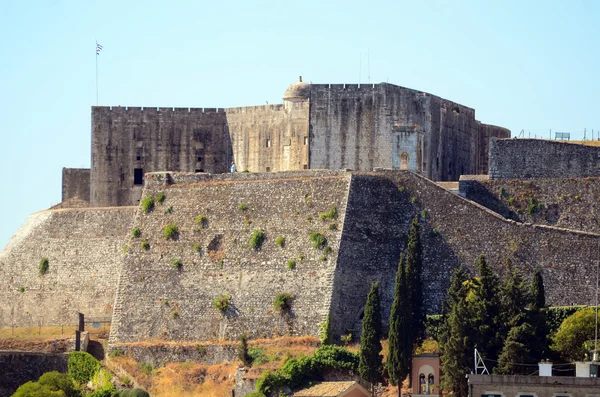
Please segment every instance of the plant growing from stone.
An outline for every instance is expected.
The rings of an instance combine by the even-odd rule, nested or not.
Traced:
[[[282,236],[278,236],[275,241],[276,245],[283,248],[285,246],[286,238]]]
[[[334,231],[338,230],[338,226],[337,223],[333,222],[335,223],[330,223],[328,227],[328,229]]]
[[[249,247],[253,249],[258,250],[260,249],[264,241],[265,235],[263,231],[259,229],[256,229],[251,235],[249,241]]]
[[[202,253],[202,245],[200,243],[196,243],[192,245],[192,250],[197,253],[200,254]]]
[[[142,241],[140,245],[142,249],[147,250],[151,249],[150,248],[150,246],[149,242],[145,241]]]
[[[135,238],[139,238],[141,235],[141,230],[140,228],[136,226],[137,227],[132,228],[131,232],[131,236]]]
[[[293,260],[288,260],[287,263],[287,268],[290,270],[292,270],[296,268],[296,262]]]
[[[173,212],[173,208],[170,206],[165,209],[164,214],[171,214]]]
[[[22,293],[26,292],[25,291],[25,288],[22,286],[19,287],[19,292]]]
[[[151,195],[147,195],[149,196],[144,197],[141,202],[141,207],[143,212],[147,213],[153,210],[155,205],[155,200],[153,196]]]
[[[171,260],[171,266],[176,269],[179,270],[183,267],[183,265],[182,261],[178,258],[175,258]]]
[[[164,193],[160,192],[156,195],[156,203],[157,201],[160,205],[161,204],[165,201],[166,197]]]
[[[244,334],[240,336],[239,340],[239,344],[237,348],[237,352],[238,358],[242,363],[245,366],[250,366],[252,361],[250,355],[249,357],[248,348],[248,339],[247,335]]]
[[[208,216],[205,214],[200,214],[202,215],[198,215],[195,219],[195,223],[199,225],[203,228],[207,228],[208,226]]]
[[[45,275],[49,270],[49,261],[47,257],[43,257],[40,261],[39,266],[39,274],[41,275]]]
[[[318,232],[311,232],[309,236],[309,237],[313,244],[313,248],[320,249],[322,249],[327,246],[327,240],[325,236],[322,233]]]
[[[177,225],[173,223],[169,223],[168,225],[164,227],[163,232],[163,236],[167,239],[175,240],[178,237],[179,233],[178,227]]]
[[[213,307],[214,308],[218,310],[222,313],[224,313],[231,308],[231,296],[226,294],[222,295],[221,295],[214,298],[212,303]]]
[[[238,208],[238,210],[242,211],[246,211],[248,209],[248,205],[242,202],[242,203],[239,204],[237,208]]]
[[[329,211],[322,213],[319,214],[319,219],[324,220],[336,219],[338,214],[337,211],[337,207],[334,206],[329,209]]]
[[[277,310],[282,314],[289,313],[294,296],[287,292],[283,292],[276,295],[274,299],[273,306]]]

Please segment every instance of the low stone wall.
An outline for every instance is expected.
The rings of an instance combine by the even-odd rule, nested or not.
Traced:
[[[111,352],[118,351],[125,355],[130,356],[140,363],[150,364],[154,366],[160,366],[168,362],[180,362],[191,361],[203,363],[209,365],[213,365],[228,361],[231,362],[237,360],[237,344],[233,343],[210,344],[194,343],[179,343],[175,344],[171,343],[145,343],[133,344],[121,343],[111,346]]]
[[[36,381],[44,372],[57,371],[63,373],[67,372],[68,366],[68,354],[54,353],[30,352],[0,351],[0,396],[5,397],[12,395],[19,386],[29,381]]]

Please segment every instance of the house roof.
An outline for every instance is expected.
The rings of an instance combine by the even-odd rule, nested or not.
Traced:
[[[354,381],[338,381],[336,382],[323,382],[309,388],[299,391],[292,396],[294,397],[337,397],[341,393],[358,384]]]

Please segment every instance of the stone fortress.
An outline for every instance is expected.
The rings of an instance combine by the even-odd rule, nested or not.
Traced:
[[[92,169],[63,169],[63,203],[31,216],[0,254],[0,327],[72,324],[78,311],[92,317],[112,316],[111,345],[125,347],[139,341],[206,341],[237,338],[242,332],[258,338],[284,334],[319,335],[319,327],[329,317],[335,337],[350,331],[358,336],[364,302],[372,281],[381,282],[383,318],[390,309],[398,258],[404,249],[411,219],[420,216],[424,253],[423,279],[426,309],[432,313],[439,312],[452,270],[462,262],[471,268],[482,252],[500,274],[509,258],[529,276],[536,266],[542,267],[549,303],[556,305],[590,304],[599,254],[600,219],[600,147],[540,140],[510,139],[510,130],[477,122],[472,109],[429,94],[389,84],[365,85],[306,84],[299,80],[286,90],[283,104],[229,109],[200,109],[92,107]],[[294,295],[291,313],[285,316],[273,309],[273,298],[282,291]],[[265,238],[260,249],[250,249],[248,241],[255,230],[263,230]],[[138,203],[142,197],[166,197],[147,212]],[[230,308],[222,313],[213,307],[214,298],[229,296]],[[38,266],[42,257],[49,260],[49,273],[40,276]],[[327,242],[315,249],[310,234],[319,233]],[[163,235],[166,225],[176,225],[178,232],[170,239]],[[232,160],[237,164],[239,173],[228,173]],[[460,193],[445,182],[460,186]],[[130,232],[139,227],[139,236]]]

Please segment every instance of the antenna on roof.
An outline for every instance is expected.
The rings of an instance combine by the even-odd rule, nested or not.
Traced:
[[[362,53],[359,52],[359,76],[358,80],[359,86],[361,82],[361,78],[362,62]]]
[[[370,49],[369,47],[368,54],[368,82],[370,85]]]

